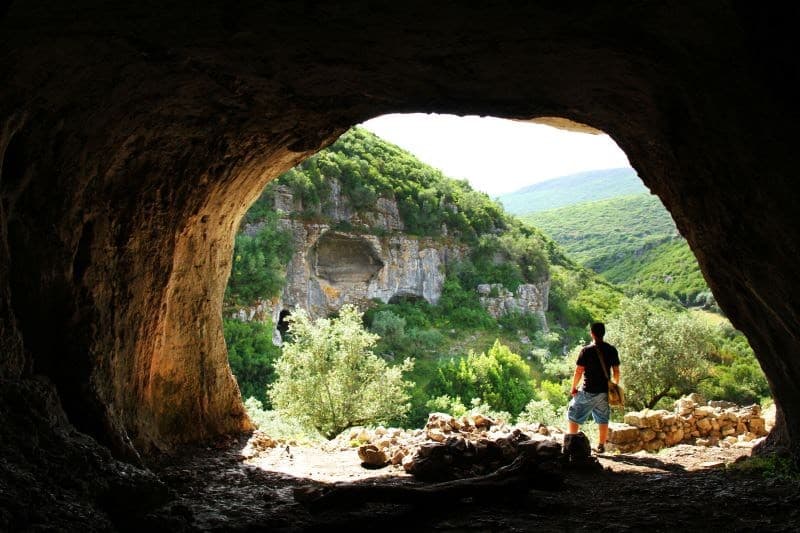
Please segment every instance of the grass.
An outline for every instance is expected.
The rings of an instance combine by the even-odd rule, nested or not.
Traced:
[[[766,479],[771,479],[783,481],[793,481],[800,482],[800,470],[798,466],[793,464],[790,458],[776,455],[761,456],[749,457],[737,462],[728,465],[728,471],[735,474],[754,475],[759,475]]]

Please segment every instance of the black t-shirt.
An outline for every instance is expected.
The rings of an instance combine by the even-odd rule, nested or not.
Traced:
[[[583,390],[590,393],[608,393],[608,383],[599,360],[598,348],[594,344],[590,344],[582,349],[575,365],[584,367],[583,381],[584,379]],[[620,365],[619,355],[615,347],[607,343],[603,342],[598,346],[603,355],[609,377],[612,377],[612,367]]]

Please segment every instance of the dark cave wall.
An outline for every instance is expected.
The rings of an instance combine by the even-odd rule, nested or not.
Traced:
[[[0,180],[0,319],[1,375],[12,379],[41,373],[53,382],[70,421],[125,456],[250,427],[227,364],[219,317],[235,228],[246,208],[269,180],[334,139],[350,125],[386,112],[434,111],[528,119],[543,116],[562,116],[605,130],[620,144],[649,188],[661,197],[692,247],[721,306],[752,342],[788,423],[782,429],[798,455],[800,443],[800,322],[798,318],[798,267],[792,262],[800,243],[793,207],[800,204],[794,184],[796,62],[787,48],[792,17],[729,1],[663,7],[643,5],[592,6],[583,11],[504,4],[452,8],[413,2],[389,7],[314,3],[174,3],[155,12],[137,4],[101,5],[85,0],[78,7],[14,2],[0,21],[0,69],[9,81],[0,88],[0,146],[3,164]]]

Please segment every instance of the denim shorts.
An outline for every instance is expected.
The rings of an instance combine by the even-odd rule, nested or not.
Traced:
[[[597,424],[608,424],[610,416],[610,410],[607,393],[589,393],[582,390],[579,390],[569,403],[567,415],[569,421],[582,424],[586,421],[590,413]]]

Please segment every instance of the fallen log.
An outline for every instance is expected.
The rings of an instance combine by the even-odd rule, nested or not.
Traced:
[[[557,490],[563,486],[561,446],[554,442],[526,442],[519,445],[520,453],[513,462],[489,474],[420,486],[352,483],[341,483],[318,487],[298,487],[293,490],[295,500],[312,510],[360,504],[367,502],[406,504],[424,506],[453,503],[466,498],[483,501],[506,501],[523,497],[530,489]]]

